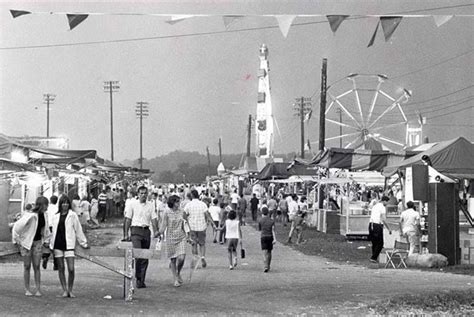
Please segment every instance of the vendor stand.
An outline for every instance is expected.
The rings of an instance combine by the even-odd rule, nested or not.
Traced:
[[[369,202],[367,202],[355,199],[353,195],[348,193],[354,192],[353,187],[356,183],[354,179],[345,177],[339,178],[334,178],[321,179],[318,184],[318,191],[324,191],[324,202],[322,208],[315,208],[312,216],[310,222],[317,222],[317,230],[326,233],[337,233],[349,237],[365,239],[368,235],[368,225],[370,217]],[[338,187],[340,190],[340,198],[336,202],[339,208],[335,208],[336,204],[330,201],[330,187]],[[399,214],[397,210],[387,214],[387,222],[392,224],[394,229],[399,228],[393,224],[399,223]],[[368,183],[367,186],[371,186],[374,184]]]

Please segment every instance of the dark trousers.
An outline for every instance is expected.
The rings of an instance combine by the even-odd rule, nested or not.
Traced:
[[[151,240],[151,231],[147,228],[136,227],[132,226],[131,229],[131,240],[133,248],[149,249]],[[137,286],[143,285],[145,282],[146,272],[148,265],[149,260],[145,259],[137,258],[135,266],[135,274],[137,281]]]
[[[225,238],[226,228],[224,225],[221,230],[219,232],[219,242],[221,243],[225,243]]]
[[[99,204],[98,207],[98,213],[97,217],[99,221],[104,222],[106,217],[107,205],[105,204]]]
[[[251,210],[252,216],[252,220],[255,221],[257,220],[257,209],[253,209]]]
[[[371,259],[377,261],[378,258],[383,248],[384,243],[383,238],[383,225],[381,224],[373,223],[369,223],[369,239],[372,243],[372,255]]]

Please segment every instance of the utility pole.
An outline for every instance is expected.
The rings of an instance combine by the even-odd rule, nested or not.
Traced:
[[[52,104],[54,102],[56,95],[48,93],[47,94],[43,94],[44,103],[46,104],[46,110],[47,115],[46,122],[46,137],[49,138],[50,136],[50,118],[49,120],[50,114],[50,104]]]
[[[222,148],[221,139],[220,137],[218,142],[219,152],[219,160],[221,164],[222,162]]]
[[[148,104],[149,103],[141,101],[143,102],[137,102],[136,108],[135,109],[137,118],[141,119],[140,120],[140,160],[139,158],[140,164],[140,169],[143,169],[143,131],[142,127],[143,117],[149,117]]]
[[[250,113],[249,117],[247,131],[247,147],[246,156],[249,157],[250,157],[251,153],[251,144],[252,120],[252,116]]]
[[[113,131],[113,93],[118,91],[120,87],[119,85],[119,81],[104,81],[104,92],[108,92],[110,96],[110,129],[111,149],[111,158],[112,162],[114,160]]]
[[[320,108],[320,115],[319,138],[319,151],[323,151],[325,147],[325,121],[326,103],[327,81],[327,59],[323,57],[321,76],[321,85]]]
[[[294,109],[298,111],[296,115],[299,116],[300,120],[301,134],[301,158],[303,158],[304,160],[305,144],[304,129],[304,125],[306,114],[308,114],[311,109],[311,98],[300,97],[295,99],[296,101],[294,105]]]
[[[208,166],[208,175],[210,178],[210,172],[211,166],[210,155],[209,148],[207,145],[206,150],[207,154]]]

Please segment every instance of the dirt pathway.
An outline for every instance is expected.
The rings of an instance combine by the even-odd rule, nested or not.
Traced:
[[[307,256],[279,243],[275,247],[271,273],[264,273],[258,232],[246,225],[243,230],[247,258],[239,261],[237,269],[232,271],[228,269],[226,246],[213,243],[208,236],[208,268],[196,270],[191,282],[179,288],[173,287],[167,259],[150,261],[147,278],[147,288],[136,290],[133,303],[125,303],[122,298],[123,279],[113,273],[84,260],[77,260],[76,267],[75,299],[55,298],[61,292],[57,274],[49,267],[42,274],[44,298],[28,298],[23,295],[22,263],[0,263],[0,305],[3,314],[116,315],[145,315],[168,314],[230,315],[321,314],[363,314],[368,312],[366,304],[374,300],[387,298],[397,294],[417,294],[434,291],[472,289],[474,277],[459,275],[411,270],[377,269],[333,263],[316,256]],[[188,277],[191,256],[189,251],[183,277]],[[123,260],[116,258],[106,258],[118,267],[123,267]],[[121,235],[121,228],[107,229],[116,235],[118,240]],[[113,299],[105,299],[108,294]]]

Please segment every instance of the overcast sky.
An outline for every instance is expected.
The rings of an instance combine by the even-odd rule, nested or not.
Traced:
[[[133,112],[137,101],[149,102],[150,116],[144,120],[144,157],[151,158],[177,149],[205,153],[206,145],[214,155],[218,153],[218,138],[222,137],[223,153],[241,153],[245,151],[246,129],[249,114],[256,115],[258,56],[260,44],[265,43],[269,47],[270,78],[274,114],[279,131],[275,133],[275,154],[300,150],[300,132],[298,119],[293,108],[294,98],[313,96],[314,114],[306,127],[307,138],[314,142],[318,140],[319,96],[322,58],[328,58],[328,84],[334,84],[333,91],[344,91],[347,81],[339,81],[350,73],[369,74],[386,74],[390,79],[386,84],[387,90],[394,98],[404,88],[412,91],[412,97],[403,107],[410,120],[415,120],[417,111],[427,118],[425,133],[433,142],[463,136],[474,142],[474,16],[456,16],[438,28],[431,17],[405,17],[388,43],[379,30],[373,47],[366,48],[378,22],[377,18],[363,15],[392,14],[474,15],[474,3],[470,1],[327,1],[218,1],[145,3],[122,2],[118,4],[103,2],[0,2],[0,132],[12,136],[46,136],[46,107],[43,103],[43,94],[53,92],[56,96],[50,115],[50,136],[67,136],[71,149],[96,149],[101,157],[110,158],[110,127],[109,96],[103,90],[103,81],[120,80],[120,91],[114,94],[114,151],[116,160],[135,159],[139,156],[139,121]],[[359,17],[345,20],[334,35],[325,17],[299,17],[295,19],[286,39],[280,31],[276,19],[261,14],[345,14]],[[86,13],[105,13],[90,16],[73,30],[69,30],[65,14],[41,14],[41,12]],[[170,18],[148,15],[153,13],[168,14],[211,14],[216,16],[191,18],[172,25],[164,22]],[[221,14],[249,15],[225,28]],[[404,142],[404,129],[399,127],[394,131],[387,130],[383,133]],[[34,13],[12,19],[9,9],[30,11]],[[328,137],[339,134],[338,128],[328,126]],[[339,146],[338,140],[327,145]],[[392,123],[398,122],[394,114]]]

